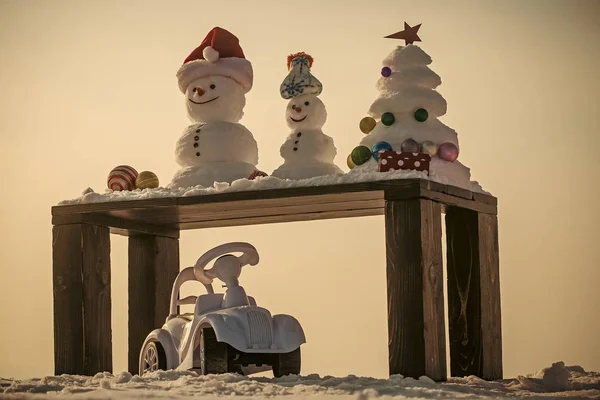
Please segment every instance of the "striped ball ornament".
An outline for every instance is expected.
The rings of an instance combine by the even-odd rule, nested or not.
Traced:
[[[114,191],[131,190],[135,189],[136,185],[135,184],[138,173],[133,167],[125,165],[121,165],[112,169],[108,177],[107,184],[108,188]]]
[[[157,176],[153,172],[149,171],[141,171],[137,177],[135,183],[136,188],[141,189],[154,188],[158,188],[159,184],[159,180]]]

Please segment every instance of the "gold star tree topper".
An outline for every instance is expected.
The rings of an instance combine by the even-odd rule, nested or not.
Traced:
[[[422,41],[417,34],[421,24],[411,27],[404,21],[404,30],[384,37],[387,38],[404,39],[406,45],[411,44],[416,41]]]

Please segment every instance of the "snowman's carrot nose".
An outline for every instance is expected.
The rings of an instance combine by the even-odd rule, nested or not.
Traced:
[[[298,113],[300,113],[302,111],[301,107],[296,107],[294,110]]]
[[[205,92],[205,91],[198,87],[195,87],[193,90],[193,92],[198,94],[198,96],[202,96]]]

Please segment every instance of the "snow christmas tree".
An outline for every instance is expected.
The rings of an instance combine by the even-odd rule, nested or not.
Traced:
[[[398,46],[384,59],[380,77],[376,84],[380,94],[368,111],[369,116],[362,119],[360,123],[360,130],[367,135],[347,158],[349,168],[376,169],[380,171],[389,171],[401,169],[412,169],[424,171],[433,179],[470,189],[471,185],[469,169],[457,161],[459,150],[457,133],[438,119],[446,113],[447,107],[445,99],[435,90],[441,83],[440,77],[427,66],[433,61],[422,49],[412,43],[420,40],[416,33],[420,25],[412,27],[405,23],[405,30],[386,37],[406,40],[406,46]]]

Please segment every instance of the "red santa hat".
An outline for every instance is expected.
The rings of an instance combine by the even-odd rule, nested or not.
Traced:
[[[177,77],[180,90],[184,93],[191,82],[200,78],[208,76],[223,76],[231,78],[240,84],[246,93],[251,89],[253,82],[253,72],[252,65],[245,57],[237,37],[228,31],[219,27],[214,27],[207,35],[200,45],[196,49],[191,52],[177,72]]]

